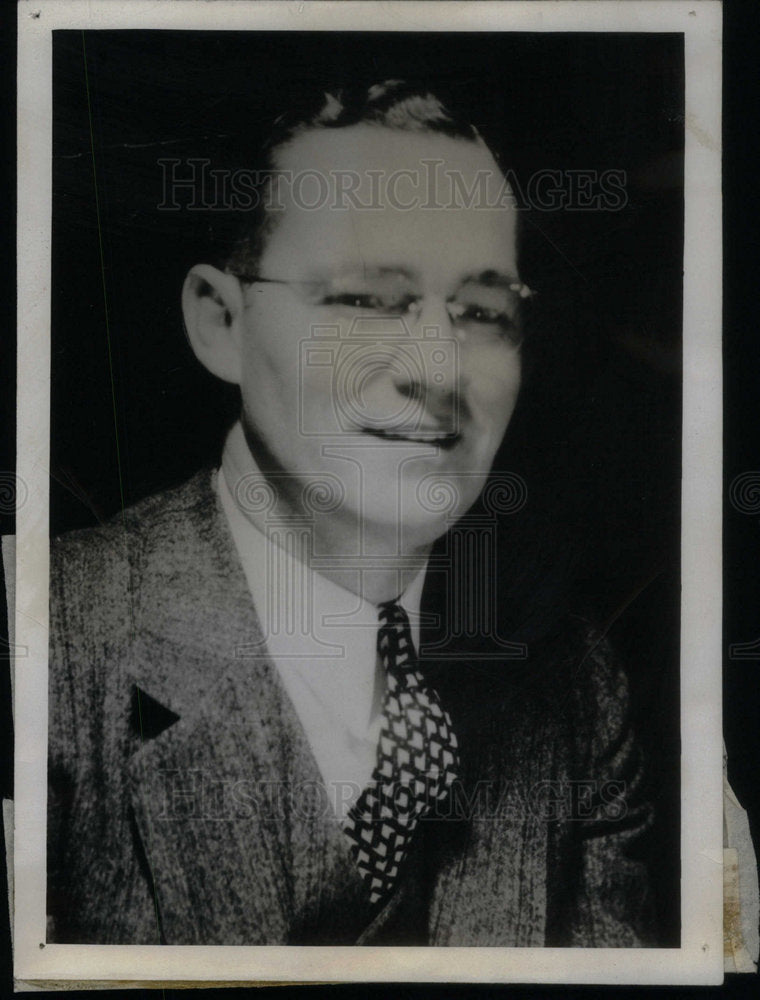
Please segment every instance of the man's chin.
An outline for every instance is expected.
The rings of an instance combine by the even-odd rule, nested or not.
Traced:
[[[410,554],[430,546],[452,526],[448,518],[437,516],[406,517],[400,521],[385,510],[373,510],[365,512],[360,529],[365,552],[378,549],[378,542],[383,542],[379,547],[389,555],[389,546],[391,542],[397,554]]]
[[[456,476],[436,475],[404,483],[391,497],[376,496],[368,498],[364,506],[362,519],[364,528],[371,533],[383,532],[390,537],[396,536],[405,550],[431,544],[448,531],[466,512],[474,504],[475,497],[463,492]]]

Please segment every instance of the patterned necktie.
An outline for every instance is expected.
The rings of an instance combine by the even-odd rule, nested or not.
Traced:
[[[428,686],[419,672],[407,614],[400,605],[390,602],[380,606],[378,648],[387,681],[377,761],[371,780],[349,813],[344,825],[361,874],[369,890],[371,903],[375,904],[389,898],[419,819],[434,808],[436,803],[445,799],[458,775],[457,741],[448,714],[442,706],[435,690]]]

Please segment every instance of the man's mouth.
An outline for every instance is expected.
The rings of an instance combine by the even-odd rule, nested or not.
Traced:
[[[461,438],[461,434],[454,432],[445,432],[439,429],[389,429],[368,427],[362,429],[362,432],[385,440],[433,444],[445,449],[453,448]]]

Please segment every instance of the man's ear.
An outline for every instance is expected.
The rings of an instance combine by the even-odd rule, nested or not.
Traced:
[[[208,371],[227,382],[241,384],[241,354],[242,318],[244,309],[242,291],[237,278],[207,264],[199,264],[190,269],[184,283],[182,293],[182,307],[186,332],[191,346],[196,356]]]

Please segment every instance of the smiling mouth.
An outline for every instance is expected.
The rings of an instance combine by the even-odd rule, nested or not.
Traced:
[[[453,448],[457,444],[461,437],[460,433],[450,432],[443,432],[439,430],[385,430],[381,428],[363,428],[362,432],[385,440],[433,444],[445,449]]]

